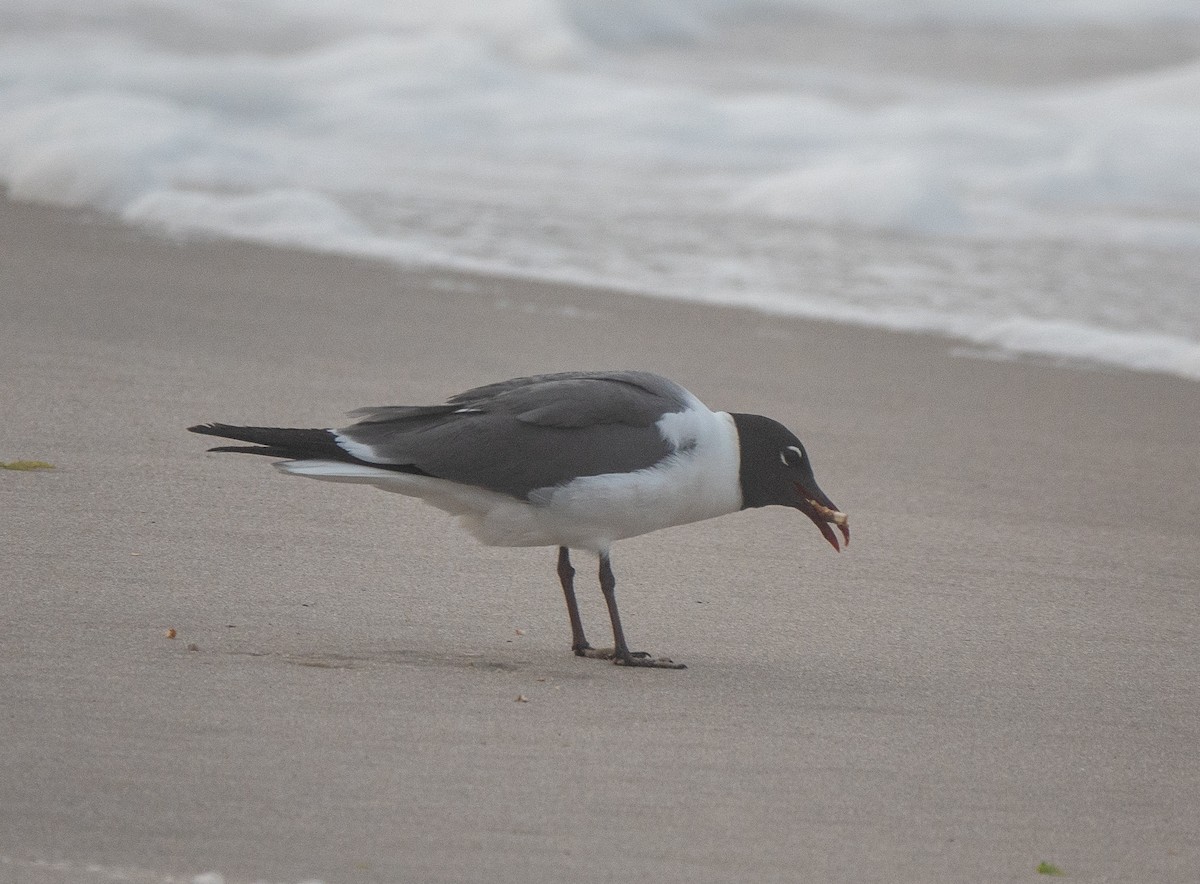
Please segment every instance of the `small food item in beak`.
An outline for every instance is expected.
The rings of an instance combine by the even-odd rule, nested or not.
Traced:
[[[817,502],[810,499],[808,502],[819,515],[829,522],[841,526],[848,526],[848,514],[824,506]]]
[[[820,518],[837,526],[845,539],[845,543],[848,547],[850,541],[849,518],[846,513],[827,507],[808,498],[809,503]],[[827,540],[833,535],[827,534]]]

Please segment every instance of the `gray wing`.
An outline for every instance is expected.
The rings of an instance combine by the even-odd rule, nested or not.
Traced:
[[[655,426],[662,414],[681,411],[690,406],[690,394],[667,379],[644,372],[570,372],[515,379],[470,390],[454,397],[444,406],[399,406],[358,410],[361,421],[337,432],[340,437],[367,448],[370,461],[510,494],[523,499],[537,489],[561,484],[576,477],[649,468],[674,451]]]

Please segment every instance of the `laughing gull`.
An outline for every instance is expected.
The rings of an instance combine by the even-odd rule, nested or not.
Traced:
[[[341,429],[270,428],[209,423],[188,428],[193,432],[251,443],[247,446],[220,446],[211,451],[251,453],[286,459],[274,465],[285,473],[330,481],[360,483],[418,498],[459,518],[463,527],[487,546],[558,546],[558,573],[568,609],[574,654],[631,666],[685,668],[669,660],[629,651],[618,612],[609,548],[618,540],[755,507],[778,505],[794,507],[809,517],[836,551],[840,546],[831,525],[836,525],[849,544],[849,520],[817,486],[805,447],[788,429],[766,416],[712,411],[676,382],[644,371],[554,373],[509,380],[468,390],[437,406],[385,406],[351,411],[358,422]],[[574,591],[569,549],[589,551],[599,556],[599,580],[611,620],[614,648],[593,650],[585,637]]]

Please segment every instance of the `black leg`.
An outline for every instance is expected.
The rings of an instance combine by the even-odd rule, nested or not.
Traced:
[[[685,664],[677,664],[666,658],[656,659],[643,652],[631,652],[628,647],[620,620],[615,594],[616,581],[607,551],[600,554],[599,581],[609,611],[614,638],[613,662],[620,665],[680,669],[686,668]]]
[[[592,650],[586,639],[583,628],[574,590],[573,579],[576,572],[570,563],[568,547],[559,547],[557,572],[561,583],[567,607],[572,633],[572,649],[577,656],[586,656],[586,652]]]

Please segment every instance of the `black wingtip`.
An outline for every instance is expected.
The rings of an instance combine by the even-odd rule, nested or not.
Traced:
[[[190,432],[234,440],[249,445],[221,446],[209,450],[222,452],[247,453],[289,459],[354,460],[351,456],[337,444],[335,433],[327,429],[307,428],[290,428],[230,425],[214,422],[187,427]]]

